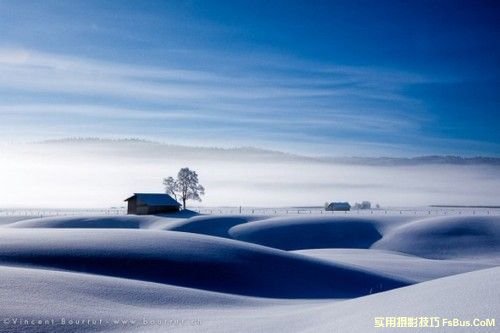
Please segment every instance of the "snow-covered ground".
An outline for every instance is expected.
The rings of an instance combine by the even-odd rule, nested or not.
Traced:
[[[416,332],[492,332],[498,329],[500,314],[500,216],[493,214],[428,215],[422,214],[340,214],[276,215],[243,214],[199,215],[193,211],[165,216],[82,215],[36,218],[8,216],[0,219],[0,332],[162,332],[169,331],[194,332],[377,332],[402,330]],[[402,328],[412,322],[418,327]],[[379,328],[380,324],[393,327]],[[424,327],[431,324],[440,328]],[[497,327],[478,326],[493,324]]]

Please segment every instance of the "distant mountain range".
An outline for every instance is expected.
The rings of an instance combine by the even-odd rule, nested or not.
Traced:
[[[81,138],[63,138],[63,139],[39,141],[34,144],[55,148],[66,148],[70,144],[75,152],[91,152],[97,154],[108,154],[122,156],[147,157],[152,158],[169,156],[183,158],[214,159],[223,160],[240,160],[245,161],[250,160],[264,162],[281,162],[296,161],[356,165],[385,166],[437,165],[441,164],[454,165],[487,165],[500,166],[500,157],[490,157],[484,156],[466,157],[450,155],[437,155],[409,157],[321,157],[300,155],[252,147],[243,147],[227,148],[174,145],[135,138],[121,139]]]
[[[357,157],[335,158],[331,158],[331,160],[340,163],[350,164],[373,165],[411,165],[434,164],[472,165],[483,164],[500,166],[500,158],[496,157],[486,157],[482,156],[470,157],[465,157],[449,155],[431,155],[429,156],[421,156],[408,158],[394,157]]]

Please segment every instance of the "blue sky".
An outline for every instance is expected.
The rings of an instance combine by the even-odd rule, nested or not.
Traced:
[[[337,155],[395,155],[400,156],[429,154],[500,155],[500,42],[500,6],[497,1],[163,1],[0,1],[0,139],[4,141],[23,141],[69,137],[136,137],[178,144],[231,147],[236,146],[254,146],[308,154]]]

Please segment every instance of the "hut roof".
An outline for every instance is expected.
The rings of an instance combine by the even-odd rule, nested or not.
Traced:
[[[134,195],[124,200],[127,201],[135,197],[136,197],[138,202],[151,206],[181,206],[177,201],[168,194],[156,193],[134,193]]]

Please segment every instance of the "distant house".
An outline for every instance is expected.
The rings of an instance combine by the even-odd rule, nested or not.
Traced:
[[[351,205],[347,202],[331,202],[326,208],[327,211],[350,211],[351,207]]]
[[[180,204],[168,194],[146,193],[136,193],[123,201],[127,201],[128,205],[127,214],[145,215],[152,214],[168,213],[175,212],[179,211],[181,204]]]

